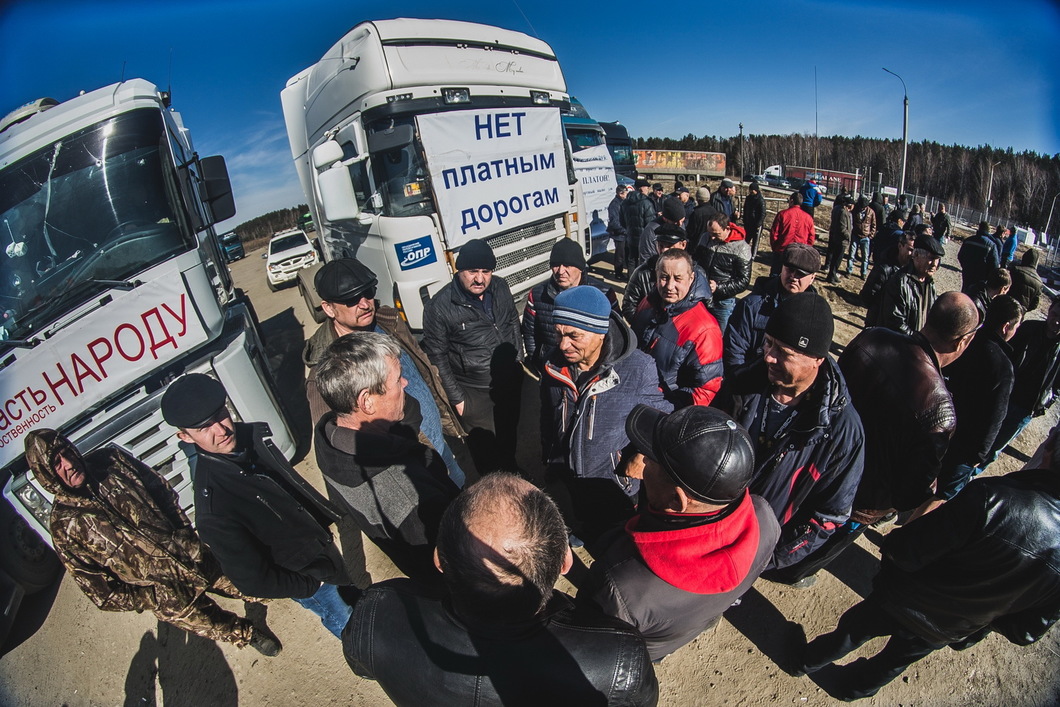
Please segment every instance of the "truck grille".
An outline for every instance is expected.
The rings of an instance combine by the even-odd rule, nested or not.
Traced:
[[[553,248],[557,231],[555,218],[549,218],[487,239],[488,243],[497,255],[497,272],[502,275],[514,292],[521,291],[520,285],[548,271],[547,257]],[[505,248],[527,240],[532,240],[526,247],[504,253],[498,252]],[[508,269],[529,263],[527,267],[509,272]],[[536,238],[547,234],[554,236],[541,241]],[[545,257],[544,262],[531,262]]]

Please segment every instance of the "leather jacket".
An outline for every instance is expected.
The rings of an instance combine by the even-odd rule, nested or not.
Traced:
[[[913,510],[933,494],[931,485],[938,476],[943,458],[956,425],[953,402],[940,371],[936,355],[920,332],[907,336],[882,327],[862,331],[848,346],[837,361],[846,381],[853,406],[861,417],[865,434],[864,472],[853,505],[855,510]]]
[[[494,705],[608,705],[613,706],[656,705],[658,698],[658,683],[642,637],[629,625],[591,610],[575,608],[568,596],[555,591],[544,610],[532,619],[517,624],[475,623],[455,615],[448,603],[430,598],[407,579],[396,579],[369,587],[356,603],[342,637],[345,658],[356,675],[378,681],[389,698],[398,706]]]
[[[508,283],[501,277],[494,274],[485,294],[492,299],[492,318],[473,302],[456,277],[432,298],[425,309],[421,347],[438,370],[442,383],[450,402],[455,405],[465,400],[465,388],[487,390],[513,379],[522,370],[518,362],[523,360],[522,340],[518,313]]]
[[[880,303],[879,318],[878,325],[909,335],[920,330],[926,321],[927,313],[937,297],[933,279],[930,275],[922,282],[917,279],[913,269],[913,263],[911,262],[891,275],[884,287]]]
[[[714,300],[725,300],[733,298],[742,293],[749,286],[751,269],[751,253],[744,229],[732,223],[730,227],[731,232],[728,241],[721,242],[711,239],[697,247],[694,256],[696,262],[717,286],[711,294]]]
[[[961,640],[987,626],[1012,642],[1023,646],[1037,641],[1060,616],[1060,475],[1050,469],[1021,470],[1005,476],[975,480],[940,508],[888,534],[884,542],[882,568],[874,583],[874,593],[883,600],[884,609],[910,631],[937,645]]]

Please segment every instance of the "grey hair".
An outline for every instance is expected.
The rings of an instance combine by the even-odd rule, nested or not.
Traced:
[[[400,361],[400,348],[390,336],[373,332],[353,332],[337,339],[329,346],[315,369],[315,374],[318,391],[329,408],[341,415],[347,415],[357,410],[357,399],[362,392],[366,391],[374,395],[380,395],[386,392],[386,380],[388,371],[387,358]]]

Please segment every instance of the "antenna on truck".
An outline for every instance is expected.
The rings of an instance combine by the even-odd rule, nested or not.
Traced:
[[[533,35],[540,40],[540,37],[533,25],[525,14],[520,6],[516,0],[512,0],[513,4],[522,16],[529,26]]]

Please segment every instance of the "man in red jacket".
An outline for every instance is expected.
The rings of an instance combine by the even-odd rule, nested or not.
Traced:
[[[815,227],[813,218],[801,208],[802,196],[797,192],[793,192],[789,197],[789,208],[777,213],[771,228],[770,236],[771,248],[774,254],[771,274],[778,274],[782,266],[782,254],[787,245],[794,243],[803,243],[813,247],[815,240]]]

